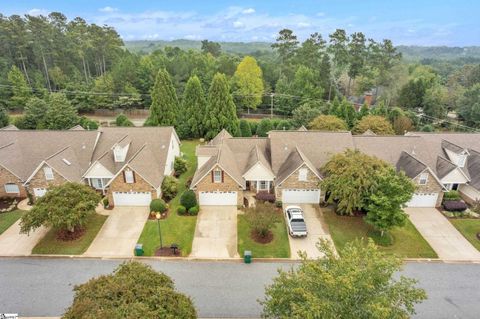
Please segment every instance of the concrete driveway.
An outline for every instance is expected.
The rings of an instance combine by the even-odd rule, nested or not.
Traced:
[[[406,208],[405,211],[410,217],[410,219],[417,229],[435,251],[438,255],[440,259],[447,260],[480,260],[480,254],[447,219],[436,208]]]
[[[202,206],[198,216],[190,257],[197,258],[204,258],[221,259],[238,257],[237,248],[237,206]]]
[[[306,252],[309,258],[323,257],[323,254],[315,247],[320,238],[329,240],[333,246],[333,241],[323,220],[323,217],[319,205],[307,204],[289,204],[284,206],[284,207],[292,205],[300,206],[303,211],[308,233],[307,237],[297,238],[291,237],[289,234],[289,240],[291,255],[291,259],[299,259],[298,252],[302,251]]]
[[[49,229],[42,226],[29,234],[20,234],[20,219],[8,228],[5,232],[0,235],[0,256],[26,256],[31,255],[32,250],[41,239],[45,236]]]
[[[90,246],[84,254],[84,256],[107,257],[130,257],[134,255],[134,248],[141,234],[149,214],[149,209],[146,207],[115,207],[112,211],[94,240]]]

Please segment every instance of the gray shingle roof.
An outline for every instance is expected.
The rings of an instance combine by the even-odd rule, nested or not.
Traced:
[[[442,178],[455,169],[457,166],[447,159],[442,156],[438,155],[440,156],[437,156],[436,170],[437,177],[441,179]]]
[[[396,165],[396,169],[400,171],[404,171],[406,176],[411,177],[409,178],[414,178],[417,176],[427,168],[427,166],[419,160],[410,154],[406,153],[408,152],[403,151],[400,156],[398,160]]]

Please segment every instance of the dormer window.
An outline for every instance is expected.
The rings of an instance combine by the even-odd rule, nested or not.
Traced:
[[[308,170],[305,168],[301,168],[300,170],[299,168],[299,172],[298,179],[300,181],[307,181]]]
[[[131,184],[135,182],[134,173],[134,172],[130,170],[126,170],[124,171],[125,183]]]
[[[128,150],[128,145],[122,147],[118,145],[116,147],[115,145],[113,152],[114,152],[114,156],[115,162],[123,162],[125,161]]]
[[[466,154],[461,154],[458,159],[457,165],[462,168],[464,167],[466,162],[467,156]]]
[[[419,178],[418,183],[420,185],[426,185],[428,181],[428,173],[422,173]]]

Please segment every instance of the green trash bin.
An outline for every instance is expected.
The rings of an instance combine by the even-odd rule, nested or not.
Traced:
[[[247,250],[245,251],[244,252],[244,262],[247,264],[251,263],[252,259],[252,252]]]
[[[144,255],[143,244],[136,244],[135,249],[135,256],[142,256]]]

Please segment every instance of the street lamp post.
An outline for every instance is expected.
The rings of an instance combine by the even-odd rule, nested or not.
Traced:
[[[160,249],[164,248],[163,247],[162,236],[161,234],[160,221],[161,216],[160,213],[157,213],[156,216],[157,221],[158,229],[160,244]]]

